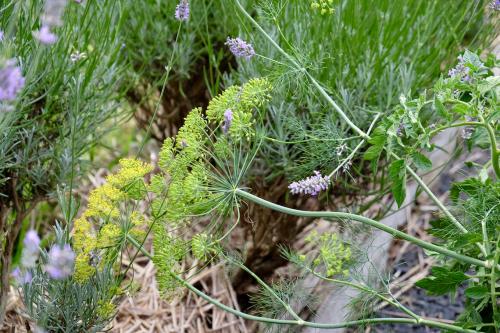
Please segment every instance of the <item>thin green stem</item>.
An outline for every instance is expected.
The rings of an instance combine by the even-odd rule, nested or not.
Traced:
[[[480,122],[470,122],[465,121],[467,122],[462,122],[450,124],[451,125],[442,126],[433,130],[429,132],[429,135],[432,136],[438,133],[439,132],[449,128],[461,127],[466,126],[484,126],[484,124]]]
[[[493,168],[497,179],[500,179],[500,164],[499,159],[500,157],[496,139],[495,132],[492,126],[480,115],[480,119],[487,130],[488,135],[490,140],[491,150],[491,159]]]
[[[295,58],[290,55],[279,46],[274,40],[253,18],[245,9],[238,0],[235,0],[238,7],[243,14],[254,26],[258,30],[262,33],[262,34],[273,46],[280,53],[300,72],[306,75],[313,85],[317,88],[320,93],[324,98],[335,110],[342,119],[358,134],[365,139],[370,138],[367,134],[355,125],[337,104],[328,94],[325,90],[309,73],[306,69],[297,62]]]
[[[330,329],[381,324],[386,323],[396,323],[413,325],[418,324],[445,329],[453,332],[466,333],[481,333],[474,330],[466,329],[456,326],[439,322],[431,319],[422,319],[418,320],[413,318],[371,318],[344,322],[332,324],[330,323],[317,323],[300,320],[284,320],[252,315],[240,311],[223,304],[219,301],[211,297],[195,287],[177,274],[170,272],[170,275],[182,285],[206,301],[229,313],[233,314],[244,319],[261,322],[279,325],[289,325],[302,326],[323,329]],[[131,236],[127,234],[127,238],[133,246],[134,246],[148,258],[152,259],[152,255],[146,250]]]
[[[308,267],[305,267],[307,271],[308,271],[315,276],[325,281],[330,282],[337,284],[351,287],[367,293],[369,293],[394,306],[410,316],[420,321],[422,318],[409,309],[398,302],[387,297],[386,297],[375,290],[369,288],[365,286],[351,282],[337,279],[329,278],[321,275],[316,272]]]
[[[490,291],[493,317],[494,325],[498,332],[500,328],[500,324],[498,321],[499,316],[499,312],[497,302],[496,292],[497,286],[497,267],[500,261],[500,252],[497,244],[495,251],[495,255],[493,259],[493,262],[491,270],[490,279]]]
[[[147,140],[147,138],[150,132],[155,119],[159,110],[160,106],[166,87],[172,67],[172,63],[174,58],[176,47],[173,50],[167,66],[166,67],[165,79],[164,79],[158,100],[155,106],[155,109],[151,118],[149,122],[148,127],[139,147],[136,157],[139,156],[143,149]],[[177,46],[177,44],[181,29],[183,23],[181,22],[177,31],[176,38],[175,36],[174,46]]]
[[[422,240],[390,227],[384,224],[366,217],[354,214],[342,212],[320,211],[306,211],[289,208],[270,202],[240,189],[236,189],[235,194],[262,206],[276,211],[295,216],[321,218],[340,219],[353,220],[376,228],[390,234],[394,237],[406,240],[423,248],[455,259],[462,262],[467,263],[481,267],[489,267],[488,263],[475,258],[469,257],[448,249]]]
[[[283,306],[285,310],[289,313],[298,321],[302,321],[302,320],[298,315],[291,307],[291,306],[282,300],[276,293],[273,288],[272,288],[266,283],[257,275],[256,274],[241,263],[225,256],[226,260],[227,260],[246,272],[250,275],[264,288]]]
[[[459,230],[464,233],[468,233],[468,231],[453,215],[435,195],[430,189],[412,168],[408,165],[406,165],[406,169],[415,180],[427,194],[430,198],[441,210]],[[393,153],[392,154],[394,157],[399,159],[399,157]]]
[[[330,173],[328,177],[330,178],[338,172],[346,163],[352,159],[359,149],[365,144],[366,140],[367,139],[362,139],[359,143],[345,159]],[[379,112],[375,117],[370,126],[367,133],[368,135],[370,134],[372,129],[376,123],[381,114]]]

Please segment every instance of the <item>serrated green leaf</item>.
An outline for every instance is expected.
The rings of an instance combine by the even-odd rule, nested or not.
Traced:
[[[430,169],[432,168],[432,164],[431,160],[424,155],[418,152],[414,152],[412,155],[412,159],[414,163],[417,167],[418,168],[425,171]]]
[[[402,204],[406,196],[406,177],[405,160],[397,160],[392,162],[389,168],[389,177],[392,182],[392,187],[391,187],[393,195],[399,208]]]
[[[465,281],[469,279],[464,273],[457,271],[451,271],[444,267],[433,267],[431,271],[431,275],[417,282],[416,285],[421,288],[427,290],[429,294],[436,295],[442,295],[450,292],[454,292],[459,285]]]
[[[489,290],[487,287],[483,286],[473,286],[475,287],[471,287],[465,290],[465,295],[470,298],[475,299],[481,299],[489,295]]]

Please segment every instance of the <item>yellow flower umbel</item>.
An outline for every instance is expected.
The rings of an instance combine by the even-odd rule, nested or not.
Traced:
[[[140,223],[145,221],[135,212],[127,219],[120,219],[120,206],[130,200],[142,200],[147,192],[143,177],[152,171],[153,167],[143,162],[133,159],[123,159],[119,161],[120,168],[117,173],[109,175],[106,179],[106,183],[92,191],[89,195],[88,208],[79,219],[74,220],[73,237],[73,243],[76,254],[74,279],[82,284],[93,276],[97,269],[102,269],[107,262],[113,263],[117,252],[115,248],[124,245],[125,234],[129,232],[135,235],[145,235],[140,233]]]
[[[326,276],[329,277],[339,274],[346,276],[349,274],[347,269],[348,265],[351,260],[351,250],[349,246],[339,238],[337,234],[326,232],[319,236],[315,230],[306,237],[305,241],[311,244],[319,250],[319,252],[315,259],[312,261],[313,269],[322,266],[325,270]],[[305,260],[305,256],[301,256],[301,260]]]
[[[311,4],[311,8],[316,11],[318,11],[321,15],[332,14],[336,11],[335,10],[333,6],[334,0],[313,0]]]

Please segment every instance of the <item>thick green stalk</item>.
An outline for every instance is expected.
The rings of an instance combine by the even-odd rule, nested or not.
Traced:
[[[227,312],[235,315],[244,319],[278,325],[288,325],[303,326],[321,329],[331,329],[358,326],[363,326],[387,323],[396,323],[413,325],[418,324],[445,329],[453,332],[466,333],[481,333],[477,331],[466,329],[456,326],[439,322],[429,319],[399,318],[373,318],[349,321],[334,324],[328,323],[317,323],[300,320],[284,320],[258,316],[245,313],[225,305],[201,291],[175,273],[170,272],[171,276],[188,289],[203,299],[212,304]],[[145,249],[131,236],[127,235],[129,242],[146,256],[152,260],[152,255]]]
[[[264,207],[287,214],[296,216],[307,217],[342,219],[353,220],[371,226],[388,233],[397,238],[403,239],[419,246],[425,249],[442,254],[462,262],[467,263],[481,267],[489,267],[487,262],[474,258],[463,255],[440,246],[427,242],[385,225],[379,222],[366,217],[354,214],[342,212],[320,211],[306,211],[289,208],[273,203],[249,193],[240,189],[236,189],[235,194],[243,198],[247,199]]]

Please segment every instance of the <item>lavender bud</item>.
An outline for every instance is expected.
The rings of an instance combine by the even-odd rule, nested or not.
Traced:
[[[21,261],[21,265],[26,268],[31,268],[35,267],[37,259],[38,259],[40,250],[39,247],[40,243],[40,239],[35,230],[29,230],[26,235],[23,242],[24,247],[22,253]]]
[[[189,1],[187,0],[180,0],[180,2],[177,6],[176,8],[175,15],[176,20],[181,21],[186,21],[189,19],[190,11]]]
[[[318,195],[320,191],[327,190],[329,185],[330,177],[328,176],[322,176],[320,172],[314,170],[314,175],[302,180],[295,182],[291,183],[288,187],[292,194],[304,194],[314,196]]]
[[[231,125],[233,118],[233,113],[231,109],[227,109],[224,113],[224,122],[222,128],[224,133],[227,134]]]
[[[19,268],[17,268],[12,271],[11,275],[19,285],[28,284],[30,284],[32,281],[33,277],[31,272],[29,271],[21,271],[21,269]]]
[[[228,37],[226,43],[224,44],[229,46],[231,52],[237,57],[243,57],[247,59],[249,59],[255,55],[255,52],[251,44],[248,43],[238,37],[236,38],[232,38]]]
[[[500,11],[500,0],[492,0],[490,4],[490,8],[496,11]]]
[[[20,67],[15,66],[15,60],[11,59],[6,61],[4,68],[0,69],[0,101],[11,101],[15,99],[19,91],[24,87],[25,81],[24,77],[22,75]]]
[[[56,279],[62,279],[66,278],[72,274],[74,265],[75,255],[71,248],[69,244],[65,244],[63,247],[56,245],[52,246],[48,254],[48,262],[45,269],[51,278]]]
[[[49,45],[53,44],[57,42],[58,36],[53,33],[50,31],[50,27],[47,25],[45,25],[40,28],[40,30],[33,32],[33,36],[43,44]]]
[[[1,29],[0,31],[0,42],[2,42],[4,38],[4,33]]]

